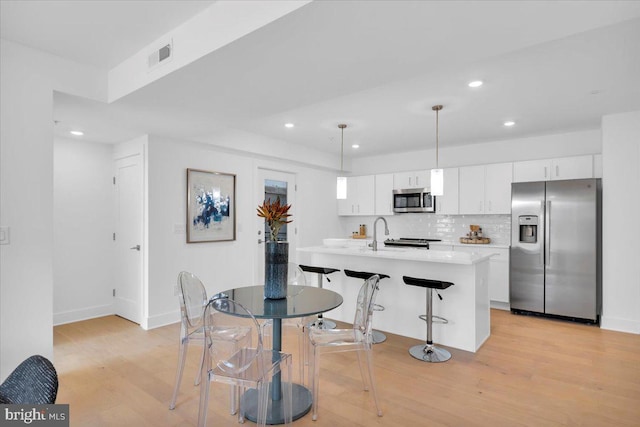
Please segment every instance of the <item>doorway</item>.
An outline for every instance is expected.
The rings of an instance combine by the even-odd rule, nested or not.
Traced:
[[[140,324],[142,319],[143,250],[142,246],[143,232],[143,199],[141,154],[137,154],[115,160],[115,176],[114,180],[116,208],[114,241],[115,245],[114,288],[113,292],[114,302],[114,314]]]
[[[266,200],[276,201],[279,197],[281,204],[291,204],[290,213],[294,222],[282,226],[276,240],[289,241],[289,260],[294,263],[297,255],[296,251],[297,243],[297,227],[295,224],[295,204],[296,188],[295,175],[291,173],[258,168],[257,178],[254,195],[256,194],[255,206],[261,205]],[[264,283],[264,263],[265,259],[264,250],[264,241],[271,238],[269,227],[264,219],[257,217],[255,227],[257,235],[256,254],[256,268],[254,269],[255,283]]]

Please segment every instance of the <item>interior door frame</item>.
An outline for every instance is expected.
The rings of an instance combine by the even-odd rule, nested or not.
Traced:
[[[148,232],[148,180],[147,176],[148,166],[148,137],[145,135],[131,141],[125,142],[116,146],[113,153],[114,177],[116,172],[116,163],[120,160],[134,156],[139,156],[140,162],[139,169],[140,179],[139,183],[140,187],[141,205],[140,219],[141,223],[140,250],[141,263],[140,288],[140,327],[147,330],[152,326],[149,325],[148,284],[149,253],[148,250],[149,245]],[[116,264],[114,259],[114,268],[119,268]],[[114,203],[114,210],[118,209]],[[114,223],[114,233],[116,228]]]
[[[276,180],[280,180],[287,181],[287,204],[291,204],[292,206],[289,212],[292,216],[293,222],[289,225],[287,239],[289,243],[289,261],[294,263],[297,258],[298,235],[296,222],[299,218],[296,213],[297,191],[297,175],[295,172],[282,170],[263,166],[257,166],[255,170],[254,191],[254,196],[253,200],[257,203],[261,203],[264,199],[264,180],[269,173],[269,178]],[[259,284],[262,277],[260,266],[263,265],[257,257],[264,259],[264,249],[262,251],[255,250],[256,258],[254,264],[254,283]],[[252,225],[252,240],[257,245],[264,248],[264,243],[258,243],[259,240],[265,241],[264,232],[258,235],[256,229],[260,223],[260,219],[256,217],[255,225]]]

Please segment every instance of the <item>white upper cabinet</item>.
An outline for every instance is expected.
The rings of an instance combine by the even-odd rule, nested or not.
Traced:
[[[490,214],[511,214],[511,195],[512,173],[513,163],[502,163],[498,164],[486,165],[485,174],[485,213]]]
[[[375,176],[375,215],[393,215],[393,200],[394,178],[394,174],[380,174]]]
[[[459,168],[448,168],[443,170],[444,187],[443,196],[436,196],[436,213],[444,215],[457,215],[459,212]]]
[[[350,216],[367,215],[374,215],[375,187],[375,180],[374,175],[347,177],[347,199],[338,200],[338,215]]]
[[[513,176],[514,182],[523,182],[572,179],[591,178],[594,176],[594,160],[592,155],[580,156],[529,161],[515,162],[513,168]]]
[[[393,188],[396,189],[422,188],[426,188],[430,187],[430,170],[423,170],[419,171],[403,172],[394,173],[394,181]]]
[[[511,209],[511,203],[512,163],[502,163],[498,164],[466,167],[459,168],[459,214],[509,214]]]
[[[485,174],[485,166],[471,166],[469,167],[463,167],[459,168],[459,214],[484,214]]]
[[[593,178],[593,155],[587,155],[585,156],[573,157],[552,159],[551,164],[551,180],[557,180],[577,179],[586,178]]]

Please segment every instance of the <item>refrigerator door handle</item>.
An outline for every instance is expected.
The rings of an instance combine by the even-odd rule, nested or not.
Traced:
[[[551,231],[550,227],[551,221],[551,202],[549,199],[546,203],[545,222],[545,243],[546,249],[545,247],[546,259],[546,265],[549,266],[551,265]]]

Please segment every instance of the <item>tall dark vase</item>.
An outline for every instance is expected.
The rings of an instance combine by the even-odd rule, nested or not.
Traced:
[[[288,272],[288,256],[289,246],[288,242],[265,241],[265,274],[264,297],[268,299],[279,299],[286,298],[287,294]]]

